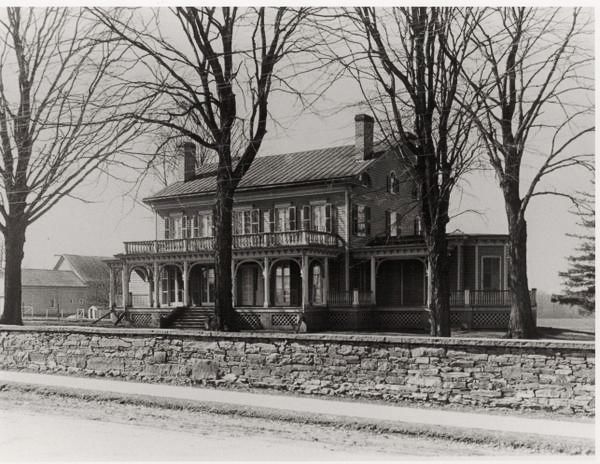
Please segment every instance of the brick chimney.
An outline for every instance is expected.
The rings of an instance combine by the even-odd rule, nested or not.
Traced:
[[[373,139],[374,119],[370,116],[366,114],[359,114],[355,116],[355,148],[356,150],[355,157],[357,161],[361,161],[371,159],[373,152]]]
[[[196,164],[196,147],[194,143],[190,142],[184,142],[181,146],[180,150],[183,152],[183,159],[180,168],[180,179],[185,182],[190,180],[195,177]]]

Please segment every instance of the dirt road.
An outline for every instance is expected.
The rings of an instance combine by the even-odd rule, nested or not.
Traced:
[[[0,391],[0,454],[4,460],[57,460],[61,461],[78,460],[170,460],[392,460],[400,457],[417,456],[493,455],[522,454],[528,451],[461,443],[439,439],[405,436],[400,434],[347,429],[313,424],[292,423],[275,420],[118,403],[114,401],[88,400],[29,392]]]

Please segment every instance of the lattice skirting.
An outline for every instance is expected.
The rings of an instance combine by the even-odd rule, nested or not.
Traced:
[[[153,319],[152,314],[146,313],[130,313],[130,319],[132,323],[135,327],[151,327],[156,326],[156,322]]]
[[[298,327],[299,321],[299,314],[293,313],[275,313],[271,315],[271,327],[276,328],[289,329]]]
[[[296,330],[300,321],[300,312],[240,312],[236,311],[236,319],[238,330],[286,330],[284,331]]]
[[[429,326],[428,314],[423,311],[379,311],[374,315],[377,322],[376,325],[380,331],[392,331],[404,329],[420,329],[427,330]]]
[[[473,312],[473,328],[485,328],[504,329],[508,328],[509,323],[510,313],[507,309],[504,311],[489,311],[483,312],[477,311]]]
[[[260,330],[265,328],[261,320],[260,314],[246,313],[242,313],[236,312],[236,324],[239,330]]]

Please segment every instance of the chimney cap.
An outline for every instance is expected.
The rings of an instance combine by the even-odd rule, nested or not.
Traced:
[[[367,114],[357,114],[354,119],[355,119],[356,122],[363,121],[374,123],[374,118],[371,116]]]

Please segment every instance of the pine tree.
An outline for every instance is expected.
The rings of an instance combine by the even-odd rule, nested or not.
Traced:
[[[594,312],[595,304],[595,223],[594,200],[593,194],[581,192],[579,197],[578,208],[572,213],[579,217],[578,225],[585,230],[580,234],[567,234],[567,236],[581,240],[581,244],[576,249],[576,254],[568,257],[569,267],[567,271],[558,273],[564,280],[563,285],[565,289],[564,294],[558,297],[560,302],[580,307],[587,312]]]

